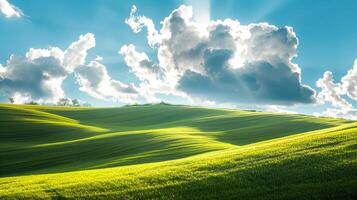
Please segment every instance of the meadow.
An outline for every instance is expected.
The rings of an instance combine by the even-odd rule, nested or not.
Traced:
[[[311,117],[313,116],[210,108],[163,104],[130,106],[114,108],[94,108],[0,104],[0,199],[7,199],[357,199],[357,122],[340,119]]]

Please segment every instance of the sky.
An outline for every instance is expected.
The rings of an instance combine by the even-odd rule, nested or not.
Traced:
[[[353,0],[250,0],[183,0],[147,0],[143,1],[93,0],[86,1],[60,0],[0,0],[0,102],[6,103],[11,96],[17,104],[33,101],[45,104],[55,103],[61,98],[79,99],[95,106],[120,106],[125,104],[158,102],[163,101],[171,103],[269,111],[277,112],[298,113],[357,119],[357,51],[357,2]]]

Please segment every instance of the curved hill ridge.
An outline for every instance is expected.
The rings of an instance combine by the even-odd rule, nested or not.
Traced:
[[[318,195],[321,191],[330,190],[331,197],[338,197],[337,190],[346,197],[354,197],[356,182],[346,174],[356,177],[356,152],[357,126],[356,122],[327,118],[318,118],[310,116],[206,108],[185,106],[165,105],[132,106],[117,108],[81,108],[34,106],[0,105],[0,177],[0,197],[9,198],[87,198],[140,199],[167,199],[171,196],[180,199],[200,199],[224,197],[231,198],[239,196],[254,199],[259,192],[266,194],[268,200],[273,190],[283,198],[310,190]],[[278,193],[285,188],[289,193]],[[336,186],[341,183],[345,188]],[[311,181],[317,183],[309,186]]]

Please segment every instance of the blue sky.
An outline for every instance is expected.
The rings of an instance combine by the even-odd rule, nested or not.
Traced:
[[[91,33],[95,34],[96,46],[88,51],[87,61],[93,60],[97,55],[103,58],[101,62],[106,68],[111,78],[127,84],[130,83],[139,84],[139,78],[131,73],[127,64],[118,52],[123,45],[133,44],[138,51],[146,53],[150,59],[157,62],[157,51],[149,46],[146,39],[146,31],[135,34],[125,21],[128,17],[134,4],[138,9],[138,15],[142,15],[152,19],[157,29],[161,28],[160,22],[182,4],[188,5],[193,4],[193,13],[209,13],[211,20],[231,18],[239,20],[241,24],[246,25],[253,23],[266,22],[277,27],[291,26],[300,42],[297,49],[297,57],[293,59],[293,63],[298,64],[301,69],[302,82],[319,92],[320,88],[316,88],[316,82],[328,70],[332,72],[337,83],[352,67],[354,61],[357,57],[357,2],[353,0],[318,0],[314,1],[306,0],[234,0],[228,1],[209,0],[187,1],[165,0],[139,1],[95,0],[85,1],[61,0],[9,0],[11,4],[22,10],[23,17],[5,17],[0,15],[0,62],[4,67],[11,54],[24,56],[30,48],[46,48],[53,46],[65,49],[82,34]],[[123,103],[95,98],[79,90],[74,75],[70,73],[63,83],[62,87],[67,97],[78,98],[98,106],[119,105]],[[289,106],[286,109],[304,113],[321,112],[330,106],[331,102],[326,101],[325,104],[317,106],[313,104]],[[183,98],[170,95],[157,94],[162,100],[178,103],[190,103]],[[350,98],[345,99],[355,107],[357,102]],[[207,4],[209,9],[202,10]],[[1,100],[6,101],[5,95]],[[239,99],[236,104],[240,104]]]

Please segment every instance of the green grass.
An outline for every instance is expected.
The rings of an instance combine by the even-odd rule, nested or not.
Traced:
[[[357,122],[327,118],[317,118],[309,116],[280,114],[170,105],[134,106],[118,108],[84,108],[0,105],[0,178],[0,198],[9,199],[35,198],[132,199],[325,199],[355,199],[357,194]]]

